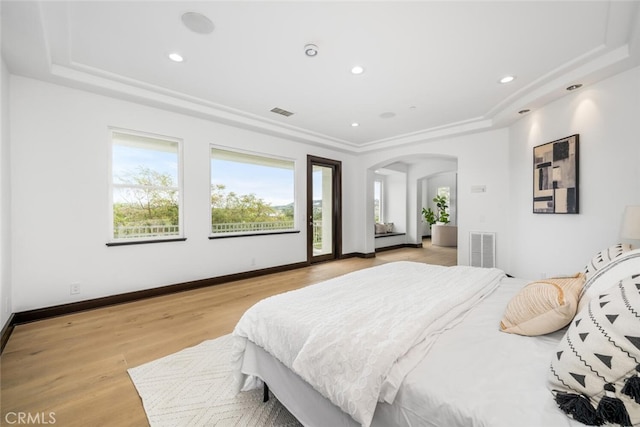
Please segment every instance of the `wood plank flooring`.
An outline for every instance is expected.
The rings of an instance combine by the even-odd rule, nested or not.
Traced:
[[[2,418],[0,425],[9,425],[21,413],[47,420],[47,424],[66,426],[148,426],[147,420],[139,397],[127,373],[127,369],[231,332],[244,311],[263,298],[298,288],[356,270],[392,261],[406,260],[445,265],[456,265],[456,249],[431,246],[429,240],[425,240],[423,249],[407,248],[381,252],[371,259],[353,258],[325,263],[286,272],[250,279],[73,314],[16,326],[0,359],[0,402]]]

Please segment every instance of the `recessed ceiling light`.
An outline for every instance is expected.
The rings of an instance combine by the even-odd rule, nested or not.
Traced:
[[[385,112],[381,114],[380,113],[380,117],[386,119],[392,118],[396,116],[396,113],[392,112]]]
[[[170,53],[168,56],[172,61],[177,62],[183,62],[184,60],[183,56],[179,54],[174,52],[175,53]]]
[[[351,73],[357,75],[361,74],[364,72],[364,68],[361,66],[355,66],[351,69]]]
[[[566,88],[566,90],[571,91],[578,89],[583,86],[581,85],[583,84],[573,84]]]
[[[354,127],[358,127],[359,125],[359,123],[355,122],[351,123],[351,126]]]
[[[316,45],[312,44],[307,44],[306,46],[305,44],[304,51],[306,56],[313,57],[317,56],[318,52],[318,48]]]
[[[514,81],[516,77],[511,75],[509,75],[502,77],[499,81],[499,83],[505,84]]]
[[[185,12],[181,18],[183,23],[187,28],[196,33],[201,34],[210,34],[214,29],[214,24],[209,18],[202,14],[195,12]]]

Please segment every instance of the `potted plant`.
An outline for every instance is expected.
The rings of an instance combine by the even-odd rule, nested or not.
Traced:
[[[447,197],[443,195],[438,195],[433,200],[436,204],[438,212],[437,219],[437,223],[447,224],[450,222],[449,218],[449,214],[447,211],[448,206],[447,201]]]
[[[429,227],[436,223],[436,219],[435,214],[431,208],[426,208],[422,207],[422,213],[425,219],[425,220],[429,225]]]
[[[422,213],[424,217],[426,222],[428,222],[430,227],[435,223],[446,224],[450,222],[449,218],[449,214],[446,210],[448,207],[447,201],[447,197],[443,195],[438,195],[433,200],[436,204],[437,210],[437,214],[430,208],[423,208]]]

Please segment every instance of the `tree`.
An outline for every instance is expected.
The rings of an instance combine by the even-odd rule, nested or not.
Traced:
[[[293,209],[289,208],[277,209],[254,194],[239,195],[234,192],[225,192],[226,187],[221,184],[212,185],[211,192],[211,216],[212,224],[227,223],[260,222],[269,222],[293,220]]]
[[[140,166],[134,171],[118,178],[123,183],[119,185],[121,189],[120,195],[124,201],[114,203],[114,226],[141,225],[179,225],[179,211],[178,192],[170,174],[162,173],[144,166]]]

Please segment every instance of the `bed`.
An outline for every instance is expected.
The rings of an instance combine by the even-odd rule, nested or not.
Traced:
[[[528,281],[507,277],[501,270],[466,267],[443,267],[411,262],[397,262],[374,267],[264,300],[248,310],[235,328],[233,358],[239,388],[249,389],[268,384],[269,389],[304,426],[431,426],[435,427],[476,426],[582,426],[573,403],[561,406],[558,396],[584,396],[589,393],[595,405],[607,399],[601,389],[584,391],[562,379],[565,360],[551,362],[573,325],[534,337],[504,332],[505,311],[525,290],[534,289]],[[632,397],[623,395],[630,426],[640,422],[640,395],[636,407]],[[566,291],[562,307],[552,309],[555,317],[570,304],[572,312],[565,323],[571,323],[578,308],[579,298],[571,299]],[[612,259],[623,253],[638,253],[633,258],[634,270],[640,262],[640,252],[624,247],[625,251],[613,252]],[[560,386],[550,387],[550,367],[554,362]],[[620,382],[634,377],[634,366],[630,365]],[[630,348],[630,364],[637,357],[640,368],[640,351],[638,355]],[[594,415],[595,424],[604,422],[600,415]],[[626,277],[628,267],[617,274]],[[585,294],[582,284],[578,294]],[[558,285],[547,286],[557,291]]]

